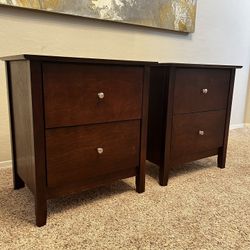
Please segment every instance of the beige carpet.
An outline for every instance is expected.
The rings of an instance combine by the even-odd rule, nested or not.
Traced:
[[[0,249],[102,249],[203,249],[238,249],[250,250],[250,129],[239,129],[231,132],[230,139],[227,165],[227,169],[221,170],[216,167],[216,158],[211,158],[199,161],[180,167],[171,173],[168,187],[160,187],[157,182],[157,168],[151,165],[147,166],[146,193],[139,195],[134,190],[134,178],[118,182],[113,185],[85,192],[81,194],[66,198],[50,201],[48,205],[48,218],[46,227],[38,228],[34,226],[33,198],[27,188],[17,191],[12,190],[11,169],[0,169]]]

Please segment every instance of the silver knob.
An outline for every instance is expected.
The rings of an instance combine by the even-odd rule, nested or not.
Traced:
[[[199,135],[204,136],[205,134],[206,133],[202,130],[199,130]]]
[[[104,93],[103,92],[99,92],[98,95],[99,99],[103,99],[104,97]]]
[[[104,149],[102,148],[97,148],[97,150],[98,154],[102,154],[104,151]]]
[[[208,92],[208,89],[202,89],[202,93],[205,94],[209,93]]]

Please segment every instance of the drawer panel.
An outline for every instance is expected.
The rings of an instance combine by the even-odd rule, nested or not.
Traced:
[[[221,147],[223,144],[224,131],[226,115],[226,111],[225,110],[221,111],[214,111],[199,113],[179,115],[175,115],[173,118],[172,143],[171,158],[182,158],[190,154],[215,149]]]
[[[66,63],[45,63],[43,66],[45,109],[46,128],[80,125],[123,120],[141,119],[143,75],[144,70],[143,67],[130,66],[100,65],[74,64]]]
[[[176,72],[176,76],[174,96],[174,114],[183,113],[187,113],[205,111],[215,110],[226,109],[227,105],[228,96],[230,80],[230,69],[195,69],[177,68]]]
[[[46,136],[47,164],[47,179],[49,187],[57,187],[73,183],[88,181],[92,178],[105,175],[126,169],[136,168],[139,164],[140,121],[133,120],[135,121],[120,122],[82,126],[53,129],[46,129]],[[102,148],[104,152],[100,152]]]

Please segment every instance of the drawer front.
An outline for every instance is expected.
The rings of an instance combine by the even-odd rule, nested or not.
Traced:
[[[214,110],[226,109],[228,97],[230,80],[230,70],[226,69],[195,69],[177,68],[176,73],[175,87],[174,96],[174,113],[176,114],[205,111]]]
[[[124,120],[140,119],[141,115],[142,97],[143,77],[144,67],[123,66],[101,65],[75,64],[65,63],[47,63],[43,65],[45,109],[46,128],[99,123]]]
[[[128,121],[126,122],[119,122],[103,124],[54,129],[48,129],[46,132],[47,168],[47,181],[49,187],[58,187],[74,183],[83,182],[89,179],[110,174],[114,172],[133,168],[135,169],[139,164],[140,121]]]
[[[224,131],[226,115],[226,111],[225,110],[221,111],[214,111],[199,113],[179,115],[175,115],[173,118],[172,140],[171,151],[171,158],[175,159],[176,157],[182,158],[189,155],[189,154],[201,152],[218,148],[223,145]]]

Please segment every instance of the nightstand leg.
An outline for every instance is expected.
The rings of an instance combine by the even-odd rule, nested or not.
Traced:
[[[14,190],[17,190],[22,188],[26,185],[25,184],[18,174],[16,170],[17,169],[13,167],[13,180]]]
[[[142,165],[136,176],[136,192],[141,193],[143,193],[145,190],[145,165],[143,167]]]
[[[168,182],[169,174],[170,166],[165,163],[164,163],[160,165],[159,176],[159,184],[162,186],[167,186]]]
[[[46,224],[47,214],[47,203],[46,199],[39,197],[35,197],[35,208],[36,224],[39,228],[40,227],[44,226]]]
[[[218,167],[223,169],[224,167],[225,169],[226,159],[226,150],[224,148],[220,148],[219,151],[217,161],[217,165]]]

